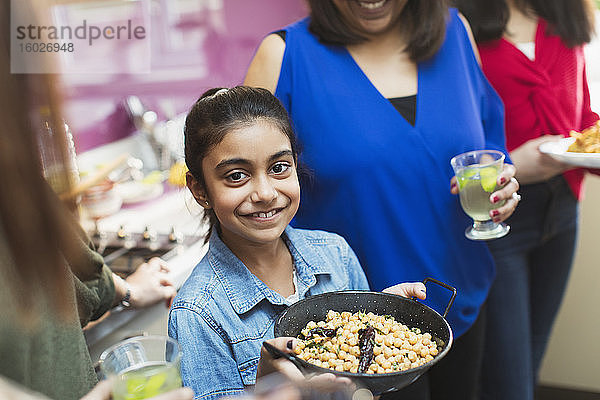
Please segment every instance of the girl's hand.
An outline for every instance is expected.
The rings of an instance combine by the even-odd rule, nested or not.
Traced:
[[[560,135],[546,135],[541,137],[527,141],[510,153],[511,158],[517,170],[516,177],[522,184],[529,184],[544,181],[562,173],[565,171],[574,167],[557,161],[548,155],[540,152],[539,147],[542,143],[550,141],[558,141],[564,137]]]
[[[490,201],[494,204],[506,200],[504,204],[498,208],[490,211],[489,215],[493,221],[497,223],[506,220],[515,210],[521,197],[516,193],[519,188],[519,183],[515,177],[514,177],[516,170],[514,166],[510,164],[504,164],[503,171],[497,176],[497,186],[503,187],[499,190],[494,192],[490,195]]]
[[[384,293],[389,293],[409,298],[412,297],[416,297],[422,300],[426,300],[426,289],[425,285],[421,282],[415,282],[411,283],[403,283],[392,286],[383,290]]]
[[[257,381],[261,378],[273,372],[280,372],[292,380],[304,379],[302,374],[290,361],[283,359],[274,359],[272,355],[262,345],[257,372]],[[265,341],[273,346],[283,352],[295,355],[294,350],[299,339],[291,337],[279,337]]]
[[[306,379],[297,367],[289,361],[282,358],[278,359],[274,359],[272,355],[262,345],[257,374],[257,388],[264,391],[265,387],[261,387],[261,379],[270,374],[275,373],[279,373],[283,375],[292,382],[304,382]],[[324,374],[316,374],[309,377],[308,380],[311,384],[318,385],[323,384],[327,385],[331,383],[345,385],[352,385],[351,379],[338,377],[331,373]],[[265,341],[283,352],[295,355],[294,351],[299,339],[291,337],[279,337]],[[263,381],[268,384],[267,380]]]

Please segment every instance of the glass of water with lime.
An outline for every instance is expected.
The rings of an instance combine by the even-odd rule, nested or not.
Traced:
[[[179,345],[174,339],[164,336],[136,336],[118,343],[104,351],[100,357],[101,372],[108,378],[114,378],[113,395],[113,400],[134,400],[147,399],[181,387],[180,366],[181,353]]]
[[[466,237],[472,240],[488,240],[503,237],[509,232],[510,228],[507,224],[493,222],[490,216],[490,211],[503,205],[504,201],[496,203],[491,203],[490,194],[497,190],[497,177],[502,170],[505,157],[504,153],[494,150],[476,150],[457,155],[451,159],[451,164],[457,179],[460,202],[463,209],[474,221],[472,225],[467,228],[465,232]]]

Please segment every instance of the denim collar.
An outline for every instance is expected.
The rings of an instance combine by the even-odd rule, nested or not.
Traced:
[[[216,227],[213,227],[209,241],[209,262],[217,277],[223,286],[226,294],[234,310],[239,314],[247,312],[264,299],[275,305],[286,305],[284,297],[271,289],[247,269],[241,260],[235,256],[219,237]],[[304,298],[307,291],[316,284],[316,275],[323,274],[332,274],[334,266],[327,262],[314,248],[305,236],[292,227],[287,226],[282,237],[291,253],[298,276],[298,285],[297,289],[300,299]]]

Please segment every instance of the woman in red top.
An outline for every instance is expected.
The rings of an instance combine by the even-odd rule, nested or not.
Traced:
[[[593,29],[593,7],[587,0],[455,0],[459,9],[469,20],[479,47],[484,72],[505,103],[506,141],[521,187],[522,202],[508,222],[512,227],[510,235],[488,243],[496,262],[497,277],[488,297],[488,316],[482,389],[484,398],[532,400],[538,372],[552,325],[564,292],[576,245],[578,201],[582,193],[583,169],[571,169],[541,153],[537,148],[542,142],[566,137],[572,129],[580,131],[595,123],[599,117],[591,111],[585,71],[583,45],[590,40]]]

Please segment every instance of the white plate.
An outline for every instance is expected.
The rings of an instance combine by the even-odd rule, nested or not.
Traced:
[[[568,147],[575,141],[575,138],[572,137],[568,138],[564,138],[558,141],[551,141],[542,143],[539,147],[540,152],[544,153],[549,155],[558,161],[565,163],[582,167],[595,168],[600,168],[600,153],[583,153],[567,152]]]

